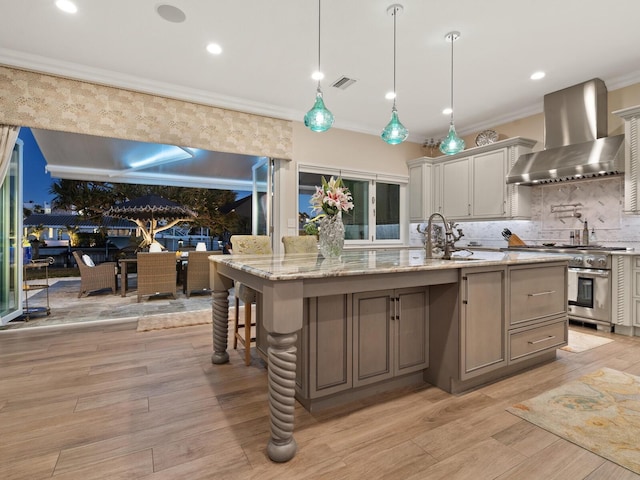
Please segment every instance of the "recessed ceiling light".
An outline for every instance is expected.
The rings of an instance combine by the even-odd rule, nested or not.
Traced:
[[[186,16],[184,12],[175,6],[166,4],[162,4],[157,7],[156,10],[160,17],[167,21],[174,23],[181,23],[186,20]]]
[[[546,74],[542,71],[536,71],[538,72],[534,72],[530,77],[530,79],[534,80],[538,80],[544,78]]]
[[[55,4],[57,8],[67,13],[77,13],[77,7],[72,1],[68,0],[57,0]]]
[[[312,79],[318,81],[324,79],[324,75],[323,73],[319,71],[315,71],[312,75]]]
[[[450,107],[446,107],[448,108],[443,109],[442,113],[446,115],[450,115],[452,113],[452,109]]]
[[[218,55],[222,53],[222,48],[219,44],[213,43],[209,43],[206,48],[208,52],[214,55]]]
[[[386,93],[385,98],[388,100],[392,100],[397,97],[396,96],[395,92],[391,91]]]

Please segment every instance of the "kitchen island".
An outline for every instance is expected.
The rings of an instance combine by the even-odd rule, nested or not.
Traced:
[[[423,249],[393,250],[345,251],[340,259],[324,259],[320,256],[307,254],[210,256],[213,305],[213,364],[223,364],[230,360],[227,352],[229,291],[237,280],[258,292],[258,349],[267,357],[271,432],[266,452],[273,461],[283,462],[293,458],[297,448],[293,435],[295,398],[310,410],[412,383],[427,382],[454,394],[555,358],[555,349],[567,343],[567,262],[563,257],[525,252],[475,252],[471,257],[448,260],[426,259]]]

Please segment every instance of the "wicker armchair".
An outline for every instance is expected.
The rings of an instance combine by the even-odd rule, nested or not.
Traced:
[[[297,253],[318,253],[318,246],[316,236],[305,235],[307,236],[282,236],[282,242],[284,246],[284,254]]]
[[[137,301],[140,302],[142,297],[161,294],[171,294],[175,299],[176,289],[176,279],[177,275],[176,264],[176,256],[174,252],[138,252],[137,257]]]
[[[210,291],[210,267],[209,256],[223,253],[219,250],[217,251],[195,251],[189,252],[185,279],[183,285],[183,291],[189,299],[191,293],[196,291],[201,292],[206,291]]]
[[[245,365],[251,365],[250,344],[256,339],[251,334],[251,327],[255,327],[256,323],[251,320],[251,306],[256,300],[256,291],[238,282],[235,283],[235,315],[234,338],[234,349],[237,349],[238,340],[245,349]],[[271,241],[270,236],[238,235],[231,236],[232,251],[234,255],[249,254],[272,254]],[[244,323],[239,323],[239,303],[240,299],[244,305]],[[243,329],[243,334],[239,333],[239,329]]]
[[[106,262],[98,265],[92,266],[87,265],[83,259],[83,252],[79,250],[75,250],[73,255],[80,271],[81,283],[78,299],[85,293],[108,289],[111,289],[113,294],[116,294],[117,288],[117,264],[114,262]]]

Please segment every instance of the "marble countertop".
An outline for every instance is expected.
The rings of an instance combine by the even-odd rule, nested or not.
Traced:
[[[319,254],[229,255],[218,255],[209,257],[211,261],[270,280],[294,280],[304,278],[314,278],[335,277],[420,271],[427,271],[496,265],[509,265],[527,263],[541,263],[566,260],[572,258],[566,255],[535,252],[511,252],[477,251],[471,250],[472,254],[466,257],[456,256],[452,260],[426,259],[424,248],[414,249],[382,250],[345,250],[339,259],[325,259]],[[468,255],[469,252],[460,252]]]
[[[640,250],[630,249],[626,249],[628,250],[614,250],[610,252],[613,255],[640,255]]]

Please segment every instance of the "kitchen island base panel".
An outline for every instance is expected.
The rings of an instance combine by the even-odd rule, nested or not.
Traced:
[[[464,381],[453,378],[449,378],[446,382],[442,378],[434,380],[433,375],[433,371],[426,370],[424,376],[425,382],[429,383],[451,394],[462,394],[482,386],[488,385],[522,372],[536,368],[545,364],[556,360],[556,349],[502,368]]]
[[[295,399],[309,412],[316,413],[330,408],[339,407],[354,402],[359,402],[368,399],[381,397],[381,395],[398,393],[409,389],[414,390],[432,387],[424,381],[422,370],[420,371],[351,390],[313,399],[304,397],[298,392]]]
[[[212,364],[224,364],[229,362],[229,355],[227,351],[228,342],[229,318],[229,294],[228,290],[212,291],[212,316],[213,326],[212,330],[213,340],[213,347],[214,351],[211,358]]]

